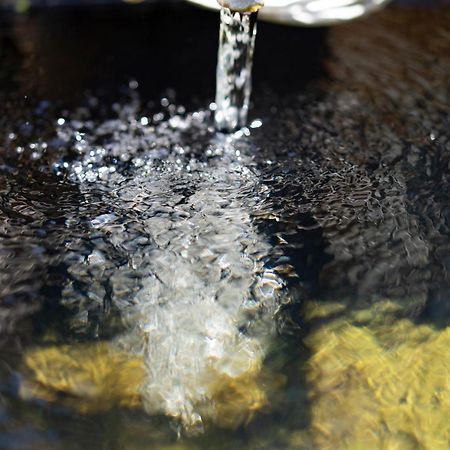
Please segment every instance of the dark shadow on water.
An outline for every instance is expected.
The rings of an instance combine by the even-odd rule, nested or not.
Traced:
[[[192,104],[193,99],[201,100],[204,106],[214,99],[215,83],[215,74],[218,34],[218,15],[180,3],[163,5],[159,4],[127,5],[109,5],[86,7],[77,6],[36,9],[22,17],[10,18],[9,40],[23,55],[22,62],[11,59],[9,65],[10,71],[15,70],[20,83],[20,93],[77,105],[86,90],[108,92],[133,79],[138,81],[142,98],[155,100],[169,88],[175,90],[178,102]],[[261,23],[256,52],[254,81],[256,92],[268,85],[278,91],[283,92],[301,89],[306,82],[323,74],[321,63],[325,50],[326,31],[322,29],[301,29]]]

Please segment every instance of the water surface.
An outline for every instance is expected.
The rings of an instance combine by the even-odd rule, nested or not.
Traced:
[[[214,85],[202,98],[184,102],[186,77],[175,79],[171,69],[185,60],[158,58],[159,41],[146,40],[154,50],[151,71],[134,53],[115,62],[107,58],[114,26],[79,11],[31,17],[16,23],[2,38],[10,69],[2,69],[1,269],[1,446],[7,448],[268,448],[298,449],[357,448],[448,448],[449,290],[449,160],[448,9],[435,12],[393,10],[325,32],[318,30],[303,31],[261,25],[258,57],[283,42],[302,57],[296,65],[272,51],[274,60],[257,59],[253,126],[228,140],[212,132],[209,105]],[[224,318],[233,318],[231,329],[218,322],[227,337],[237,332],[252,350],[245,393],[215,404],[230,408],[193,410],[204,418],[203,431],[195,436],[185,432],[164,404],[123,388],[119,375],[128,371],[121,352],[153,356],[164,368],[176,368],[192,382],[178,385],[196,389],[203,384],[189,375],[197,356],[220,350],[217,345],[195,347],[195,354],[182,347],[203,328],[206,309],[183,311],[186,303],[203,306],[212,297],[225,307]],[[138,78],[119,92],[118,71],[102,78],[103,91],[82,95],[83,88],[95,86],[97,80],[58,70],[66,49],[61,38],[69,29],[73,36],[72,67],[76,70],[87,57],[95,74],[103,67],[127,67]],[[60,349],[71,358],[67,378],[50,375],[34,391],[36,375],[26,361],[45,349]],[[164,326],[158,329],[172,351],[175,343],[181,351],[167,363],[164,345],[145,348],[146,325],[155,325],[155,310]],[[93,362],[101,362],[104,389],[94,401],[87,401],[93,390],[76,375],[90,370]],[[119,52],[150,31],[147,23],[128,17],[129,28],[116,43]],[[217,17],[195,12],[191,20],[211,24],[191,35],[200,42],[210,26],[216,35]],[[77,28],[80,22],[91,25],[92,50],[88,50]],[[159,23],[165,14],[149,10],[146,19]],[[176,87],[177,97],[156,94],[169,85]],[[214,69],[214,63],[198,63],[193,71]],[[171,377],[160,377],[157,390],[171,384]],[[143,83],[140,76],[153,74],[154,86]],[[40,48],[39,42],[53,43],[53,50]],[[108,379],[110,367],[124,367]],[[184,15],[180,32],[191,27]],[[228,342],[220,332],[215,342]],[[168,48],[178,39],[168,36]],[[121,14],[112,23],[123,23]]]

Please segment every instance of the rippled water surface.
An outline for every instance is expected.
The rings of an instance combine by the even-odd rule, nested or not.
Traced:
[[[182,102],[186,79],[174,83],[173,72],[155,63],[151,74],[122,52],[122,61],[140,80],[116,84],[107,50],[121,17],[112,15],[108,25],[95,13],[90,18],[79,12],[40,14],[14,22],[1,37],[9,70],[2,67],[0,182],[0,342],[2,355],[0,369],[0,448],[41,449],[115,448],[120,449],[446,449],[449,443],[450,289],[450,179],[448,9],[434,11],[393,10],[322,33],[261,25],[258,52],[264,55],[281,41],[302,57],[309,70],[291,65],[282,78],[276,64],[256,60],[255,102],[249,127],[229,136],[214,133],[208,95]],[[106,69],[101,90],[81,95],[95,80],[85,81],[74,69],[87,58],[93,72]],[[130,24],[117,42],[118,54],[149,26],[126,16]],[[72,71],[63,74],[55,64],[67,55],[61,39],[67,32],[78,38],[72,44]],[[87,28],[105,57],[96,67],[95,46],[88,50],[77,30],[80,22]],[[217,17],[188,10],[192,21],[201,20],[215,30]],[[145,88],[141,75],[154,82],[155,92],[172,85],[177,89],[160,96]],[[150,8],[146,19],[157,26],[167,16]],[[206,31],[197,27],[192,39],[202,41]],[[181,58],[164,62],[170,68],[183,63]],[[157,62],[159,43],[149,43]],[[67,84],[62,94],[57,79]]]

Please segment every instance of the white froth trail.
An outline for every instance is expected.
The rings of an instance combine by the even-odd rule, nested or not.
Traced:
[[[119,248],[131,248],[127,270],[135,269],[140,277],[140,290],[121,304],[128,331],[116,339],[115,344],[131,353],[143,356],[147,374],[141,392],[145,408],[150,414],[161,413],[179,419],[187,429],[201,429],[205,417],[219,422],[223,406],[217,398],[217,390],[224,390],[224,380],[243,380],[257,376],[275,332],[274,317],[283,282],[273,270],[265,265],[272,248],[252,223],[252,215],[263,203],[267,189],[260,185],[251,157],[235,145],[235,137],[211,138],[202,155],[195,155],[195,133],[207,135],[209,113],[176,114],[166,120],[159,118],[153,123],[140,119],[132,109],[124,117],[91,126],[94,131],[111,137],[99,149],[92,146],[94,138],[85,133],[80,140],[85,143],[80,158],[70,166],[71,178],[81,184],[84,191],[100,186],[113,211],[109,218],[99,217],[93,220],[96,230],[107,233],[109,241]],[[131,226],[111,226],[114,221],[124,223],[130,214],[145,233],[144,244],[133,246],[129,244],[143,237]],[[115,155],[133,167],[131,172],[123,173],[109,161]],[[60,136],[78,132],[66,122]],[[188,144],[183,140],[184,132],[195,129]]]

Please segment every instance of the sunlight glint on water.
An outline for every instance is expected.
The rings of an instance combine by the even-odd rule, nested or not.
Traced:
[[[266,402],[264,392],[257,385],[264,357],[275,332],[274,316],[283,282],[274,269],[264,265],[272,247],[258,232],[251,217],[264,203],[267,188],[261,185],[249,151],[232,136],[214,136],[209,129],[209,110],[180,115],[175,105],[168,105],[169,114],[157,113],[152,120],[138,116],[138,99],[135,103],[120,106],[118,119],[95,123],[90,120],[58,120],[57,137],[63,142],[72,143],[79,156],[75,161],[55,164],[58,174],[68,170],[68,176],[87,194],[94,189],[100,192],[104,202],[110,206],[107,214],[103,212],[89,219],[89,226],[96,237],[95,248],[84,258],[68,261],[73,280],[64,286],[62,305],[85,305],[73,322],[74,327],[83,329],[87,310],[104,295],[103,288],[91,282],[91,276],[103,278],[111,285],[112,303],[119,309],[126,331],[110,341],[110,352],[127,354],[142,361],[145,369],[144,381],[124,392],[124,396],[141,397],[143,408],[151,414],[166,414],[191,433],[202,431],[204,419],[233,428]],[[63,348],[52,353],[36,352],[29,354],[27,364],[48,389],[61,390],[58,373],[59,357],[68,351]],[[83,382],[75,377],[65,387],[66,393],[76,396]],[[80,371],[92,362],[82,364],[83,353],[75,350],[69,353],[80,360]],[[37,390],[24,386],[22,392],[24,398],[36,396]],[[88,283],[88,299],[80,288],[84,281]],[[125,263],[117,261],[117,253],[122,253]],[[100,398],[93,410],[101,409]],[[94,357],[101,357],[99,352],[93,351]]]

